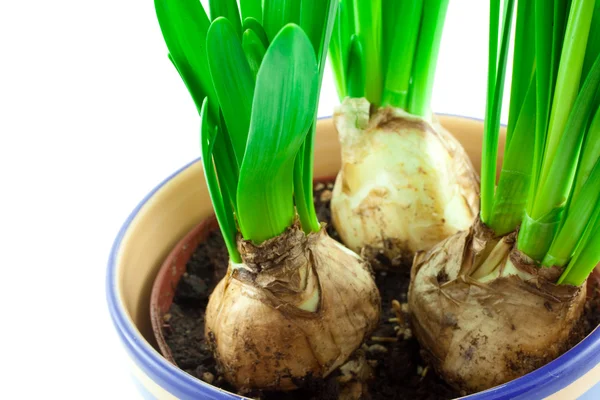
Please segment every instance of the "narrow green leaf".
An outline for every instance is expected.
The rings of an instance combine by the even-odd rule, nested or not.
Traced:
[[[366,77],[366,72],[365,57],[362,42],[359,36],[353,34],[351,42],[348,66],[346,73],[348,80],[347,87],[348,85],[348,95],[352,98],[360,98],[365,97]]]
[[[220,17],[223,17],[229,20],[232,24],[239,39],[241,39],[242,31],[241,21],[239,12],[237,2],[236,0],[209,0],[209,4],[210,10],[211,20],[214,21]]]
[[[245,19],[244,18],[243,29],[245,31],[249,29],[253,31],[260,39],[265,49],[268,48],[270,42],[264,29],[262,25],[259,21],[251,17],[249,17]]]
[[[305,232],[316,232],[321,228],[317,218],[314,206],[312,185],[313,181],[314,149],[318,108],[315,106],[314,111],[313,123],[300,150],[295,162],[294,171],[294,188],[297,211],[303,228]],[[334,24],[337,12],[337,4],[338,0],[327,0],[318,2],[325,11],[322,15],[322,19],[317,21],[321,27],[322,34],[319,40],[315,33],[312,39],[318,46],[313,45],[317,59],[318,69],[318,83],[315,102],[318,104],[318,98],[321,88],[326,60],[326,56],[333,32]]]
[[[449,0],[425,0],[424,5],[421,25],[421,30],[417,44],[416,55],[413,66],[413,78],[410,96],[409,95],[408,111],[412,114],[428,118],[431,114],[431,100],[437,62],[446,13]]]
[[[224,195],[224,199],[229,199],[231,205],[237,214],[237,204],[236,193],[239,177],[239,167],[236,160],[232,142],[223,117],[222,112],[219,113],[218,134],[215,139],[213,151],[215,167],[218,172],[218,178],[219,184]]]
[[[381,54],[382,44],[382,28],[381,23],[382,5],[381,0],[354,0],[354,7],[356,28],[355,32],[360,38],[365,60],[361,61],[367,71],[365,73],[368,78],[364,92],[366,97],[369,102],[375,105],[381,105],[383,89],[383,79],[384,73]],[[354,83],[348,82],[349,86]]]
[[[196,104],[197,109],[200,110],[204,98],[214,96],[214,91],[210,76],[206,55],[206,34],[210,23],[202,6],[197,0],[154,0],[155,8],[158,21],[172,61],[178,71]],[[216,116],[216,107],[212,114]]]
[[[484,124],[484,130],[482,160],[481,189],[481,208],[480,217],[482,222],[488,224],[493,208],[497,168],[496,161],[497,157],[501,107],[504,89],[504,83],[509,41],[512,23],[512,17],[514,9],[514,0],[509,0],[503,25],[503,31],[499,56],[495,56],[498,48],[497,41],[497,29],[499,22],[499,1],[492,0],[491,9],[490,36],[488,76],[488,94],[486,108],[486,116]],[[493,77],[489,76],[493,73]]]
[[[565,221],[560,230],[555,237],[542,263],[545,266],[551,267],[556,265],[562,267],[568,263],[575,250],[594,211],[600,199],[600,160],[597,159],[594,168],[583,186],[580,194],[574,201],[569,208]]]
[[[528,213],[532,213],[532,208],[535,201],[535,189],[538,184],[546,143],[546,136],[551,104],[551,95],[554,84],[551,71],[552,59],[552,44],[553,2],[546,0],[535,0],[535,46],[537,89],[536,99],[537,103],[536,110],[536,116],[535,145],[533,157],[534,161],[533,166],[531,185],[531,189],[528,198]]]
[[[572,198],[576,198],[584,184],[587,180],[596,162],[600,157],[600,108],[598,108],[588,130],[583,147],[582,157],[579,165],[577,169],[576,179],[572,193]]]
[[[596,0],[595,8],[592,19],[590,31],[588,39],[582,72],[582,84],[585,79],[589,73],[594,62],[600,53],[600,1]]]
[[[345,71],[346,65],[344,62],[344,58],[342,54],[342,44],[341,29],[342,25],[341,18],[341,10],[337,13],[329,49],[329,57],[331,61],[336,88],[340,102],[347,96]],[[341,6],[342,2],[340,2],[340,10]]]
[[[534,1],[517,1],[517,14],[516,29],[514,41],[514,59],[513,63],[514,67],[512,76],[509,112],[505,148],[508,149],[511,137],[521,113],[528,89],[528,84],[534,71],[535,49],[535,25],[533,22],[535,17],[534,10]],[[531,114],[535,115],[535,111]]]
[[[384,63],[385,81],[383,100],[382,104],[400,108],[407,109],[413,67],[421,23],[421,16],[423,12],[423,0],[413,1],[401,1],[385,0],[383,13],[384,29],[383,54],[387,55],[388,64]],[[393,8],[388,9],[386,4]]]
[[[564,209],[574,177],[587,122],[591,113],[594,99],[600,85],[600,57],[594,65],[574,104],[559,144],[561,151],[557,153],[551,163],[545,156],[543,168],[548,171],[545,178],[540,180],[539,185],[535,191],[535,201],[533,205],[533,213],[529,213],[520,230],[518,243],[519,249],[535,260],[541,261],[549,247],[559,226]],[[543,223],[544,229],[540,232],[537,227]]]
[[[595,0],[573,0],[565,35],[565,40],[562,51],[550,117],[544,161],[540,177],[543,182],[549,173],[546,160],[554,160],[556,155],[570,115],[579,92],[582,69]]]
[[[284,26],[290,23],[299,24],[300,22],[301,0],[263,0],[263,25],[269,39],[272,40]]]
[[[207,51],[212,79],[231,139],[237,161],[240,166],[243,159],[249,130],[255,81],[240,41],[231,22],[223,17],[218,17],[210,26],[207,36]]]
[[[257,75],[262,61],[266,52],[266,50],[262,42],[257,34],[253,30],[249,29],[244,32],[242,39],[242,46],[250,67],[254,76]]]
[[[247,18],[254,18],[259,24],[262,20],[262,0],[240,0],[240,5],[242,17],[244,24]],[[244,27],[245,29],[249,29],[246,27]]]
[[[576,286],[581,286],[600,262],[600,204],[597,204],[595,212],[588,225],[581,241],[572,259],[567,268],[563,273],[558,282],[560,284],[568,284]]]
[[[535,75],[530,80],[530,84],[520,111],[518,120],[513,131],[513,137],[506,149],[499,181],[494,200],[492,212],[488,226],[498,235],[508,234],[516,229],[523,219],[531,177],[533,158],[522,156],[525,154],[531,154],[533,150],[535,137],[532,133],[535,128],[535,112],[536,104]]]
[[[258,243],[281,234],[294,220],[293,184],[294,162],[297,154],[305,139],[314,118],[318,85],[318,67],[314,51],[308,38],[298,26],[288,25],[281,30],[268,48],[257,77],[247,149],[243,160],[237,194],[239,215],[238,220],[243,237]]]
[[[213,163],[213,148],[215,144],[215,139],[218,134],[216,126],[211,125],[209,121],[208,102],[208,98],[204,100],[201,109],[201,145],[203,169],[209,192],[215,213],[230,257],[233,262],[241,263],[241,258],[236,246],[236,239],[237,231],[233,214],[231,208],[227,206],[229,199],[221,192]]]

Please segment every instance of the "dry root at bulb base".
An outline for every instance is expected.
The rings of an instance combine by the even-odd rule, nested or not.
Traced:
[[[586,288],[554,284],[560,271],[553,269],[539,268],[528,263],[515,248],[515,233],[496,239],[490,230],[477,222],[470,230],[454,235],[427,252],[417,254],[411,274],[409,300],[414,332],[433,366],[445,380],[459,390],[469,393],[483,390],[509,381],[539,368],[560,355],[583,337],[580,321],[584,307]]]
[[[283,234],[257,246],[239,239],[238,246],[244,262],[240,265],[230,264],[227,276],[218,284],[210,298],[206,313],[206,340],[212,344],[216,360],[227,380],[241,391],[256,389],[273,390],[291,390],[297,388],[304,378],[311,377],[315,378],[324,377],[345,362],[377,325],[380,313],[380,298],[368,265],[355,254],[327,236],[325,230],[307,235],[296,225]]]
[[[342,167],[336,179],[331,206],[333,223],[347,247],[357,252],[364,251],[367,258],[382,252],[391,260],[410,259],[416,251],[427,250],[447,237],[459,231],[468,229],[478,212],[478,178],[466,153],[458,141],[436,121],[431,122],[390,107],[380,108],[371,114],[371,106],[366,99],[353,99],[347,98],[334,114],[334,122],[339,134],[342,150]]]

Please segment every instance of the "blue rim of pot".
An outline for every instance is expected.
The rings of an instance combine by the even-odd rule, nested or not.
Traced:
[[[120,229],[113,244],[108,261],[106,288],[109,311],[119,337],[135,364],[152,380],[171,394],[182,400],[203,398],[219,400],[230,399],[240,400],[245,398],[230,393],[195,378],[172,364],[160,355],[145,339],[129,318],[117,291],[117,257],[125,234],[135,218],[146,203],[169,181],[200,160],[199,157],[178,170],[165,179],[149,193],[144,198],[132,211]],[[567,352],[544,366],[524,376],[499,386],[465,397],[469,400],[522,399],[542,399],[567,387],[600,363],[600,328],[596,328],[591,334]],[[448,114],[437,114],[481,122],[481,119]],[[332,117],[322,117],[327,119]]]

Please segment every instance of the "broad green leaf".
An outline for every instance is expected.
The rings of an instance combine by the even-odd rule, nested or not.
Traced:
[[[211,20],[215,20],[220,17],[223,17],[229,20],[232,24],[239,38],[241,38],[242,33],[242,29],[240,16],[236,0],[209,0]]]
[[[269,45],[269,40],[265,31],[262,25],[259,21],[251,17],[249,17],[245,19],[244,18],[243,29],[245,31],[249,29],[253,31],[257,34],[266,50]]]
[[[297,25],[287,25],[277,35],[267,50],[257,77],[248,143],[241,170],[237,194],[239,215],[238,220],[241,232],[245,238],[258,243],[281,234],[292,224],[295,216],[293,197],[293,179],[294,161],[312,123],[315,113],[318,83],[318,68],[314,51],[308,38]]]
[[[207,36],[207,50],[211,74],[217,96],[233,146],[237,162],[240,166],[244,155],[249,129],[255,80],[245,55],[241,42],[236,33],[232,24],[226,18],[218,17],[210,26]]]
[[[244,32],[242,39],[242,46],[250,67],[255,77],[257,75],[262,61],[266,52],[265,48],[257,34],[253,30],[249,29]]]
[[[273,39],[284,26],[289,23],[299,24],[300,20],[301,0],[264,0],[263,5],[263,26],[270,41],[274,40]]]
[[[208,98],[206,98],[201,107],[201,143],[202,161],[205,178],[215,213],[230,257],[233,262],[241,262],[241,258],[236,246],[236,239],[237,231],[232,210],[228,205],[231,201],[227,197],[226,193],[222,193],[217,179],[217,175],[213,163],[213,150],[217,134],[217,127],[212,125],[209,121],[210,119],[208,111]]]
[[[240,5],[242,17],[244,23],[247,18],[254,18],[259,24],[262,20],[262,0],[240,0]],[[243,30],[247,29],[245,26]]]
[[[203,8],[198,0],[154,0],[155,8],[160,27],[172,61],[186,85],[199,111],[204,98],[214,96],[214,91],[209,71],[206,54],[206,35],[210,23]],[[212,110],[215,115],[216,108]]]

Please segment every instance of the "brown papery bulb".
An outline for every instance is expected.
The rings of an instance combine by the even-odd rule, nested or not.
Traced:
[[[248,241],[237,240],[244,264],[230,264],[227,276],[216,287],[210,298],[206,313],[206,338],[211,343],[219,367],[227,380],[242,392],[254,389],[277,390],[294,390],[307,377],[325,377],[346,361],[376,327],[380,314],[380,297],[368,264],[355,254],[329,237],[323,227],[320,232],[307,235],[296,225],[279,236],[257,246]]]
[[[454,235],[427,252],[417,254],[411,273],[411,283],[409,289],[409,305],[415,335],[425,350],[428,359],[441,376],[456,389],[469,393],[484,390],[507,382],[530,372],[553,360],[582,339],[583,331],[580,321],[585,304],[586,288],[554,284],[561,272],[556,268],[538,268],[515,248],[515,233],[498,238],[486,227],[478,221],[470,230]]]
[[[342,151],[342,166],[336,180],[331,203],[332,221],[344,244],[357,253],[362,252],[369,259],[382,252],[395,264],[400,264],[402,260],[411,260],[416,251],[427,250],[442,240],[461,230],[468,229],[478,212],[479,206],[479,181],[468,156],[458,141],[435,120],[431,121],[409,114],[400,109],[385,107],[374,110],[366,99],[353,99],[347,98],[334,114],[334,122],[339,135]]]

